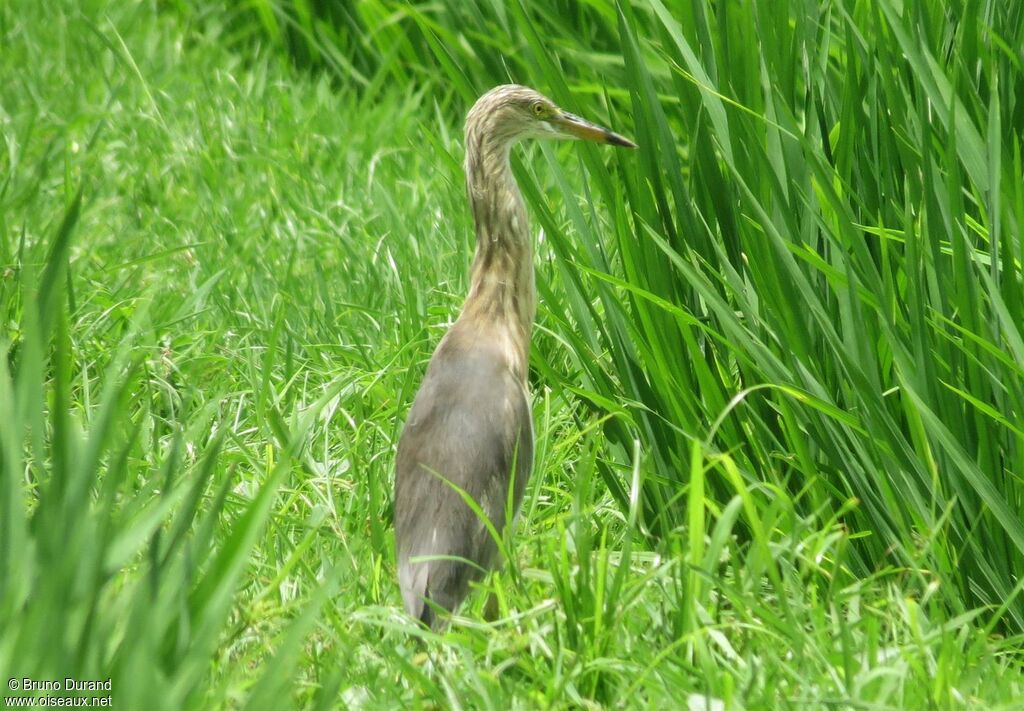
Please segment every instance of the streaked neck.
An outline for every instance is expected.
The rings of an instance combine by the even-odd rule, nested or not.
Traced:
[[[473,316],[494,324],[507,323],[512,329],[524,373],[536,304],[532,246],[527,216],[520,191],[511,170],[508,142],[491,140],[485,135],[468,132],[466,165],[467,187],[476,227],[476,250],[471,273],[471,288],[462,312],[464,317]]]

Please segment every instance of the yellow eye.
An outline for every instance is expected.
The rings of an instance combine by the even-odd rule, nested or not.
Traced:
[[[533,112],[535,116],[539,117],[544,114],[545,110],[543,103],[539,102],[535,102],[531,107]]]

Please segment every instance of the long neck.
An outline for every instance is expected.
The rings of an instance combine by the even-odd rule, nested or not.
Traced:
[[[466,162],[467,187],[476,227],[476,250],[471,273],[471,288],[463,309],[463,317],[478,317],[482,322],[508,326],[524,366],[528,356],[530,334],[535,314],[536,297],[532,247],[527,216],[520,191],[512,173],[509,158],[510,143],[482,132],[468,132]]]

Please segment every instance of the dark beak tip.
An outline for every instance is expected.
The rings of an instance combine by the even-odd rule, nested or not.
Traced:
[[[636,144],[628,139],[615,133],[609,132],[607,135],[607,144],[633,149],[638,148]]]

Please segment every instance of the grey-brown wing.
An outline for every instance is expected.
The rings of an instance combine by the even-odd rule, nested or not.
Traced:
[[[492,566],[497,547],[486,526],[451,485],[464,490],[480,507],[500,533],[504,527],[509,487],[514,485],[513,502],[517,509],[532,465],[533,443],[530,411],[524,387],[494,354],[485,350],[445,348],[443,343],[431,362],[400,439],[396,467],[395,520],[399,579],[406,611],[430,623],[433,614],[423,601],[425,597],[452,611],[466,594],[469,582],[479,576],[479,568]],[[459,559],[413,562],[412,557],[443,556]]]

